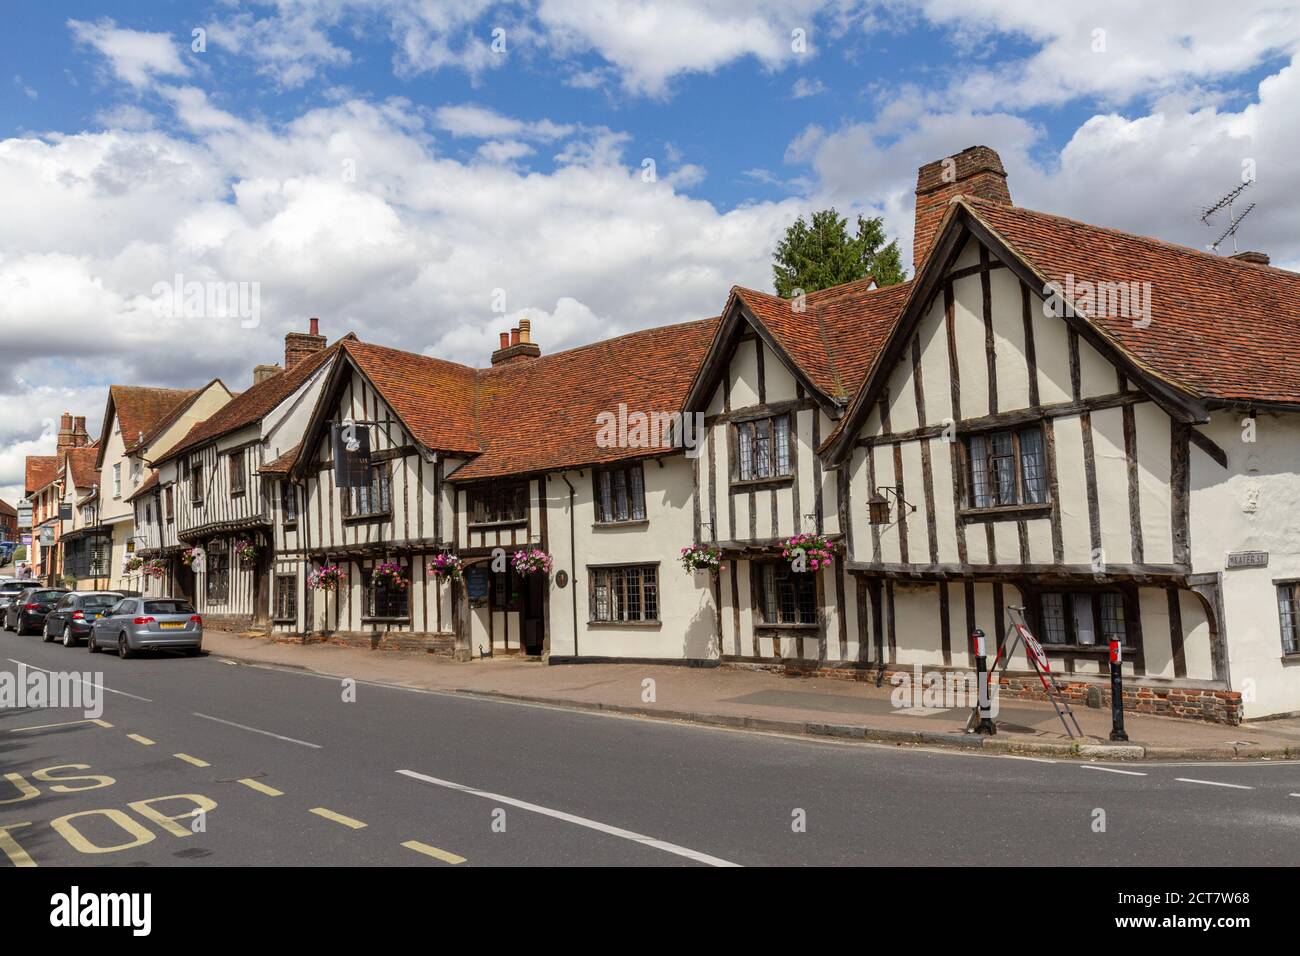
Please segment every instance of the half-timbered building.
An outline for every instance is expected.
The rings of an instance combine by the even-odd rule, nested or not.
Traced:
[[[866,588],[858,660],[876,667],[971,667],[969,635],[976,627],[1001,635],[1009,606],[1020,606],[1074,695],[1106,694],[1107,642],[1121,641],[1131,703],[1139,709],[1221,720],[1300,710],[1295,581],[1300,572],[1295,499],[1300,378],[1295,365],[1300,277],[1249,257],[1220,257],[1013,206],[998,156],[977,147],[920,169],[917,193],[917,273],[896,320],[875,342],[863,386],[822,450],[827,467],[845,476],[848,489],[847,569]],[[1029,664],[1018,656],[1012,670],[1026,674]]]
[[[280,479],[285,510],[277,523],[277,629],[370,646],[417,647],[467,658],[506,653],[564,659],[709,659],[716,656],[708,576],[693,577],[676,565],[682,547],[691,544],[691,464],[669,434],[657,443],[617,431],[601,436],[602,417],[674,416],[714,325],[712,321],[650,330],[543,357],[525,322],[504,337],[490,368],[478,369],[357,341],[345,342],[301,449],[268,469]],[[336,436],[343,426],[367,449],[371,481],[363,487],[338,487],[335,468]],[[535,548],[551,555],[553,574],[520,576],[511,563],[515,552]],[[435,556],[454,553],[466,566],[463,579],[439,579],[430,573]],[[338,567],[344,579],[337,589],[306,588],[308,575],[325,567]],[[396,564],[407,585],[395,588],[376,568]]]
[[[235,627],[264,626],[271,622],[275,541],[272,530],[276,507],[270,482],[264,481],[260,470],[299,444],[340,343],[328,347],[313,318],[310,332],[286,334],[285,367],[258,366],[253,385],[195,425],[176,444],[149,462],[158,471],[157,482],[132,502],[144,525],[155,527],[150,541],[169,562],[164,578],[144,581],[147,591],[160,590],[190,598],[201,614],[215,624]]]

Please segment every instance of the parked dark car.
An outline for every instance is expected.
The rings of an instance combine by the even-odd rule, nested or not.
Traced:
[[[72,647],[89,637],[94,622],[124,598],[123,593],[102,591],[98,592],[71,592],[65,595],[46,616],[43,629],[43,637],[46,643],[60,638],[65,647]]]
[[[8,630],[14,630],[19,636],[43,629],[46,615],[69,590],[64,588],[30,587],[19,593],[16,599],[5,609],[4,628]]]
[[[163,597],[128,597],[120,601],[94,622],[88,643],[90,653],[113,647],[124,660],[143,650],[178,649],[194,656],[200,652],[203,638],[203,622],[190,603],[183,598]]]

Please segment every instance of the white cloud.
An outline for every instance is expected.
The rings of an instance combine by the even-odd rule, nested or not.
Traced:
[[[70,135],[20,136],[0,143],[0,316],[15,407],[97,416],[107,381],[191,387],[219,374],[234,388],[247,387],[253,365],[281,357],[283,334],[317,314],[331,339],[351,330],[371,340],[483,366],[504,320],[491,310],[493,289],[505,289],[511,315],[535,315],[534,334],[547,352],[642,327],[715,315],[734,282],[763,286],[769,281],[769,249],[800,207],[793,199],[723,211],[679,192],[704,173],[689,163],[654,182],[643,182],[637,160],[623,157],[628,134],[607,128],[577,129],[554,144],[560,165],[547,174],[506,162],[534,145],[508,137],[483,139],[484,154],[461,161],[434,153],[430,113],[410,104],[349,99],[305,113],[283,126],[240,118],[214,107],[200,89],[162,88],[182,133],[122,126]],[[154,309],[153,288],[180,273],[186,281],[259,282],[262,324],[249,330],[225,318],[160,318]],[[33,440],[42,430],[37,418],[6,419],[10,441]],[[504,125],[541,136],[541,122],[501,116]],[[16,478],[0,469],[0,486]]]
[[[461,104],[440,107],[435,112],[435,120],[438,126],[456,137],[488,139],[509,137],[550,142],[569,135],[573,130],[573,126],[545,120],[526,122],[513,117],[509,117],[489,108],[471,104]]]
[[[171,35],[118,28],[112,19],[102,19],[93,23],[71,19],[66,22],[77,42],[91,47],[107,58],[112,69],[118,78],[136,88],[147,87],[156,77],[184,76],[190,72],[189,67],[181,60]]]
[[[809,79],[805,77],[799,77],[792,86],[791,99],[802,99],[818,95],[825,92],[827,88],[820,79]]]

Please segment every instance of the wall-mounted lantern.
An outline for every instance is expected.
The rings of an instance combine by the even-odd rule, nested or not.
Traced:
[[[870,523],[874,525],[886,525],[891,523],[890,504],[887,495],[893,495],[899,505],[905,507],[912,513],[916,512],[916,506],[909,503],[905,500],[896,488],[885,486],[877,488],[868,502]]]

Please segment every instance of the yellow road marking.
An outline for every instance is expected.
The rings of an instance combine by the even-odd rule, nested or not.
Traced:
[[[153,740],[138,734],[130,733],[132,734],[127,734],[128,738],[133,740],[143,745],[154,745],[155,741]]]
[[[191,764],[197,767],[203,768],[210,767],[209,763],[200,759],[184,753],[177,753],[172,755],[183,761]]]
[[[466,858],[457,855],[441,849],[411,839],[400,844],[404,847],[453,865],[466,862]]]
[[[104,728],[111,728],[113,725],[101,719],[83,719],[57,723],[16,728],[10,728],[9,733],[26,732],[87,723],[95,725]]]
[[[31,822],[24,822],[0,826],[0,852],[3,852],[16,867],[36,867],[37,865],[30,856],[9,833],[10,830],[31,826]]]
[[[283,792],[251,778],[245,778],[238,781],[238,782],[254,790],[269,796],[282,796]]]
[[[353,829],[360,829],[366,827],[367,824],[358,820],[337,813],[322,807],[316,807],[309,811],[314,814],[349,827]]]

